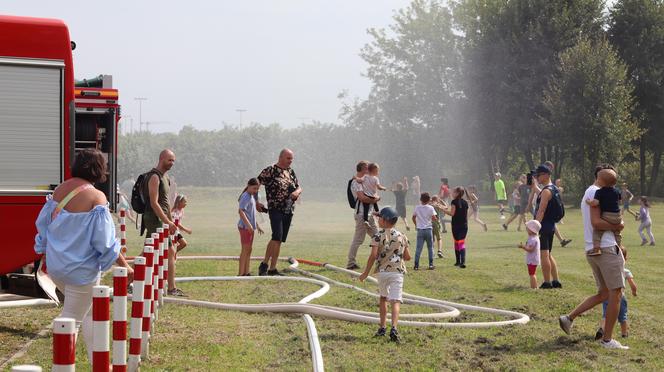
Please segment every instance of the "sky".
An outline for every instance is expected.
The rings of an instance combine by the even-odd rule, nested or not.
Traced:
[[[154,132],[177,131],[185,124],[208,130],[222,127],[222,123],[239,125],[241,115],[243,123],[279,123],[286,128],[314,121],[339,123],[338,115],[341,104],[336,95],[345,90],[352,96],[365,97],[370,87],[370,81],[361,75],[368,65],[359,57],[359,50],[371,40],[366,30],[370,28],[385,28],[391,24],[394,11],[409,5],[409,0],[300,0],[140,1],[118,0],[111,2],[85,1],[3,0],[0,13],[63,19],[68,25],[71,37],[78,45],[73,55],[76,79],[90,78],[100,74],[113,74],[114,87],[119,89],[125,130],[138,129],[139,115]],[[137,97],[145,97],[140,115]]]

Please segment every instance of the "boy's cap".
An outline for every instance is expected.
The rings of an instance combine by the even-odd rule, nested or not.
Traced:
[[[551,174],[551,169],[545,165],[544,164],[537,166],[535,173],[538,174]]]
[[[394,208],[390,207],[385,207],[380,210],[379,215],[382,219],[389,220],[398,219],[398,213]]]
[[[539,233],[539,232],[541,228],[541,223],[538,221],[533,219],[525,223],[527,229],[535,233]]]
[[[500,172],[496,172],[495,175],[497,177],[501,177],[501,173]]]

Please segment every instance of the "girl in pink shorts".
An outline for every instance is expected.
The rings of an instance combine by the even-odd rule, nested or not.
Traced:
[[[536,290],[537,286],[536,270],[540,262],[540,243],[538,234],[541,228],[540,222],[536,220],[531,220],[525,223],[528,235],[528,239],[525,245],[521,243],[517,246],[526,252],[526,262],[530,279],[530,287]]]
[[[260,185],[259,181],[255,178],[251,178],[239,198],[239,217],[238,226],[241,244],[241,251],[239,263],[239,276],[250,276],[249,267],[254,236],[254,232],[257,230],[259,234],[263,234],[263,231],[258,224],[256,220],[256,198]]]

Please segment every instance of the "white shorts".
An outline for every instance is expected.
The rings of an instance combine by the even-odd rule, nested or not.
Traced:
[[[402,294],[403,288],[404,274],[397,272],[381,272],[377,273],[378,287],[379,296],[387,298],[388,301],[397,301],[402,302]]]

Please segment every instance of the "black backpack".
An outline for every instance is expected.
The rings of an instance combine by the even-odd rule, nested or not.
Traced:
[[[145,213],[148,202],[145,193],[147,182],[151,175],[156,174],[154,171],[150,171],[143,174],[139,175],[132,189],[131,200],[131,204],[132,208],[136,213],[141,214]]]
[[[347,187],[347,196],[349,205],[351,209],[355,209],[357,204],[357,201],[351,189],[352,181],[353,183],[354,179],[350,179],[348,182]]]
[[[551,198],[552,203],[549,203],[546,213],[550,215],[556,224],[557,223],[564,218],[565,214],[565,208],[559,190],[555,185],[549,185],[543,188],[548,189],[552,192],[552,200]],[[548,209],[551,208],[551,211]]]

